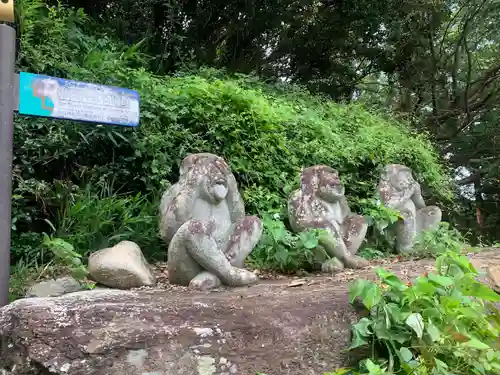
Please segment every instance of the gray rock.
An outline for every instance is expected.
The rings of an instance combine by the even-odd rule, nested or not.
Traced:
[[[0,367],[17,375],[49,374],[60,375],[189,375],[255,374],[261,372],[267,375],[318,375],[355,362],[365,353],[347,352],[350,340],[350,328],[365,312],[350,305],[347,296],[347,282],[358,278],[375,279],[374,269],[364,269],[334,276],[314,278],[314,283],[287,288],[290,280],[274,281],[245,288],[232,288],[222,292],[210,293],[183,289],[125,291],[121,290],[85,291],[54,298],[40,298],[22,299],[0,309]],[[384,267],[407,282],[434,268],[434,260],[420,260],[390,264]],[[488,252],[475,255],[475,265],[478,269],[500,263],[499,253]],[[367,347],[367,356],[371,355],[371,347]]]
[[[151,269],[138,245],[130,241],[122,241],[113,247],[100,250],[91,254],[88,263],[88,269],[90,277],[95,281],[99,283],[112,288],[127,289],[145,286],[153,286],[156,282],[155,278],[151,271]]]
[[[323,287],[316,285],[312,288],[287,288],[285,283],[272,285],[261,284],[242,290],[238,288],[212,295],[185,289],[181,292],[152,290],[126,291],[122,290],[86,291],[55,298],[43,298],[19,300],[0,310],[0,337],[2,344],[0,355],[0,366],[12,371],[12,375],[52,374],[91,375],[200,375],[253,374],[260,372],[270,375],[282,374],[284,368],[289,375],[319,374],[345,363],[347,357],[343,350],[348,346],[350,325],[358,317],[347,301],[346,288],[330,285]]]
[[[488,276],[489,276],[492,287],[495,291],[500,292],[500,266],[498,265],[493,265],[488,267]]]
[[[78,281],[71,277],[64,277],[54,280],[48,280],[40,282],[34,285],[30,288],[26,294],[26,298],[35,297],[55,297],[63,295],[69,293],[80,291],[84,289],[84,288]]]

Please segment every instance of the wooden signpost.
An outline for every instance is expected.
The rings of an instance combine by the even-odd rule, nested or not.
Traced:
[[[139,94],[135,91],[127,89],[69,80],[24,72],[15,74],[16,32],[13,26],[14,18],[14,0],[0,0],[0,307],[9,304],[10,249],[11,245],[11,207],[12,185],[13,135],[13,118],[15,110],[22,115],[47,117],[112,125],[139,126]]]

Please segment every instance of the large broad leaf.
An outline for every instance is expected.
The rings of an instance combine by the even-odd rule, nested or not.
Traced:
[[[406,324],[414,330],[417,335],[418,338],[422,338],[424,329],[424,322],[422,316],[418,313],[412,313],[406,320]]]
[[[380,340],[395,341],[401,344],[405,344],[411,339],[411,335],[409,331],[400,330],[394,329],[389,329],[385,324],[384,320],[380,319],[372,323],[371,327],[377,339]]]
[[[432,341],[433,342],[434,342],[438,341],[441,337],[441,335],[439,329],[435,326],[431,320],[428,320],[427,327],[426,325],[426,330],[430,337]]]
[[[382,375],[385,373],[384,369],[383,369],[372,361],[373,360],[367,359],[364,363],[364,364],[370,375]]]
[[[315,233],[308,231],[310,232],[303,232],[299,234],[302,244],[303,247],[307,249],[313,249],[317,247],[319,243],[319,240]]]
[[[407,348],[405,347],[401,347],[399,350],[400,358],[401,358],[403,362],[407,363],[411,361],[413,357],[413,355],[411,351]]]
[[[446,287],[452,286],[454,284],[454,280],[452,278],[445,276],[437,275],[433,273],[429,273],[428,275],[428,279],[434,283],[441,286]]]
[[[378,268],[377,271],[376,271],[382,282],[400,291],[403,291],[409,287],[403,283],[396,275],[381,268]]]
[[[357,296],[358,297],[362,297],[363,292],[366,287],[372,282],[367,280],[361,279],[357,279],[357,280],[350,284],[349,286],[349,290],[348,295],[350,303],[353,303]]]
[[[500,302],[500,295],[484,284],[478,282],[474,282],[473,284],[467,285],[462,289],[463,293],[469,296],[474,297],[493,302]]]
[[[376,305],[379,304],[382,299],[382,293],[380,287],[374,283],[369,283],[364,289],[361,295],[362,301],[366,308],[370,310]]]
[[[362,336],[367,337],[371,335],[373,333],[370,328],[372,323],[373,322],[369,319],[365,317],[366,318],[359,319],[361,320],[357,323],[353,325],[353,329],[359,332]]]
[[[361,333],[353,327],[352,334],[352,338],[351,343],[349,347],[349,351],[350,350],[363,346],[368,345],[368,341],[364,339],[363,335],[361,335]]]
[[[490,349],[490,346],[478,340],[478,339],[473,338],[468,341],[460,344],[463,346],[464,346],[475,349],[482,350]]]

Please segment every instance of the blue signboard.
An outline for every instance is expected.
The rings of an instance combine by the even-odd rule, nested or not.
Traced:
[[[127,126],[139,126],[139,94],[135,91],[122,88],[87,83],[68,80],[47,76],[21,72],[19,76],[19,114],[55,118]]]

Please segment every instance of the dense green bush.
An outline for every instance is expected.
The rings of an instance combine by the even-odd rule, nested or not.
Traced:
[[[13,259],[36,256],[36,244],[42,242],[39,233],[51,231],[47,219],[58,229],[57,235],[70,238],[77,251],[86,253],[124,238],[139,242],[148,255],[162,251],[156,232],[156,198],[166,186],[177,179],[179,162],[186,154],[196,152],[213,152],[226,158],[235,173],[250,213],[283,212],[289,192],[296,187],[300,168],[322,163],[338,168],[351,198],[371,198],[380,168],[387,163],[404,163],[411,167],[430,193],[440,199],[450,197],[448,183],[431,144],[423,135],[413,133],[403,124],[387,120],[356,105],[338,105],[319,97],[312,97],[299,88],[269,86],[245,76],[228,77],[222,72],[207,69],[171,77],[160,77],[140,67],[149,58],[138,52],[140,46],[123,46],[104,34],[81,12],[59,6],[49,8],[39,0],[24,0],[18,3],[20,21],[21,43],[18,66],[21,70],[132,88],[141,93],[141,127],[134,129],[33,118],[17,117],[15,124]],[[138,209],[138,199],[146,205]]]

